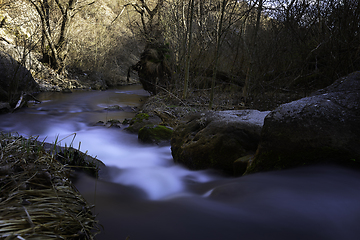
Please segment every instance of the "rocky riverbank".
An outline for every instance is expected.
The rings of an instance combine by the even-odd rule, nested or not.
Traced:
[[[36,92],[46,92],[51,91],[68,93],[75,89],[90,90],[104,90],[108,88],[105,82],[98,73],[87,73],[72,69],[73,70],[66,71],[64,75],[60,75],[50,68],[38,61],[38,57],[35,53],[27,52],[22,47],[16,46],[0,41],[0,73],[2,77],[0,80],[0,112],[7,112],[12,111],[25,105],[28,100],[33,100],[37,101],[35,95]]]
[[[172,136],[164,140],[171,141],[171,145],[174,161],[185,165],[191,169],[198,169],[215,168],[232,175],[239,175],[261,171],[276,170],[312,164],[327,162],[334,162],[343,164],[360,163],[359,142],[360,136],[359,123],[360,87],[359,89],[360,76],[359,72],[355,72],[338,80],[327,88],[315,92],[309,97],[283,104],[271,111],[262,111],[244,109],[240,110],[232,110],[208,111],[204,105],[186,104],[181,100],[165,94],[150,97],[143,107],[141,111],[130,123],[130,128],[133,132],[137,132],[146,126],[147,128],[159,125],[165,126],[173,130]]]

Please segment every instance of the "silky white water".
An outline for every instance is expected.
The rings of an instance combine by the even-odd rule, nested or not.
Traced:
[[[177,194],[186,193],[186,181],[205,182],[216,179],[203,171],[190,171],[173,163],[170,146],[145,145],[139,142],[136,134],[130,134],[123,129],[113,128],[108,128],[104,126],[96,126],[97,121],[105,121],[116,118],[122,122],[125,118],[132,118],[135,114],[135,109],[141,105],[148,94],[138,86],[132,86],[119,90],[109,90],[105,92],[94,91],[90,92],[77,92],[69,94],[57,93],[45,93],[38,96],[42,104],[29,104],[29,108],[20,110],[13,114],[0,115],[1,125],[0,130],[8,132],[17,132],[21,135],[28,136],[39,136],[39,140],[58,144],[62,146],[72,146],[100,159],[106,166],[115,168],[110,170],[107,181],[138,187],[147,194],[148,199],[155,200]],[[113,106],[118,106],[126,110],[106,110]]]

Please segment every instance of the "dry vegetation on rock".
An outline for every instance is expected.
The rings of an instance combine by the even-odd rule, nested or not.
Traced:
[[[70,171],[66,166],[55,159],[56,154],[46,151],[42,144],[36,141],[36,138],[26,139],[20,136],[0,133],[0,239],[93,239],[98,227],[95,217],[91,212],[91,208],[70,181]]]

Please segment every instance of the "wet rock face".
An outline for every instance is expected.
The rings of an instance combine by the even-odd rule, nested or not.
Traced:
[[[237,159],[255,151],[259,141],[264,118],[270,112],[260,112],[256,110],[240,110],[236,111],[226,111],[214,112],[212,111],[192,116],[186,123],[181,124],[174,130],[171,141],[171,148],[174,161],[181,163],[193,170],[210,168],[219,169],[229,174],[234,174],[234,163]]]
[[[355,72],[347,76],[338,80],[333,84],[328,87],[314,93],[310,96],[287,104],[282,105],[270,113],[265,119],[264,125],[258,150],[256,155],[246,173],[287,168],[322,162],[334,161],[343,163],[350,162],[360,162],[360,72]]]
[[[39,86],[38,85],[33,78],[30,72],[18,62],[5,52],[0,51],[0,102],[8,102],[12,108],[14,108],[22,93],[22,92],[29,93],[35,92],[39,90]]]

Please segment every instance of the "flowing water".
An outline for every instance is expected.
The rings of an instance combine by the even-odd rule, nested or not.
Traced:
[[[37,97],[43,101],[11,114],[0,115],[0,131],[16,132],[24,136],[39,136],[39,140],[44,140],[51,143],[57,142],[78,147],[101,160],[108,166],[102,170],[100,179],[96,180],[86,175],[80,175],[76,185],[85,198],[95,205],[94,211],[104,228],[96,239],[125,239],[129,236],[131,240],[155,239],[180,240],[283,239],[360,239],[360,205],[360,175],[359,171],[331,165],[322,165],[274,172],[262,173],[236,178],[224,177],[214,171],[190,171],[182,166],[173,163],[169,146],[156,146],[139,143],[136,136],[118,128],[110,128],[96,125],[98,121],[130,118],[135,115],[135,110],[149,95],[138,86],[129,86],[118,89],[105,91],[75,92],[70,94],[58,93],[42,93]],[[105,108],[116,105],[124,110],[111,111]]]

